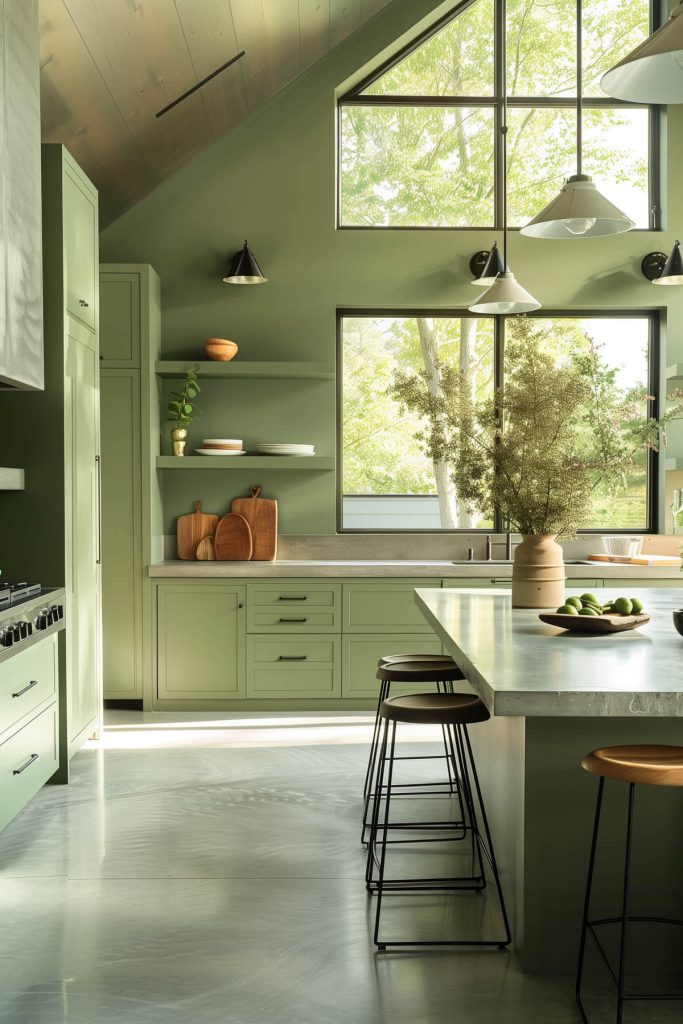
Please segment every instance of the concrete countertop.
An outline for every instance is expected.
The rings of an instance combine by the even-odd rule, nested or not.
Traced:
[[[149,577],[156,578],[291,578],[297,577],[364,578],[419,577],[504,579],[511,577],[512,563],[508,561],[470,562],[456,562],[445,560],[280,560],[273,562],[236,561],[232,562],[170,560],[152,564],[148,568]],[[683,576],[678,567],[656,567],[617,565],[608,563],[576,564],[568,562],[566,566],[567,577],[575,579],[615,578],[652,580],[657,579],[679,580],[683,588]]]
[[[301,577],[380,579],[394,577],[437,577],[441,579],[462,578],[493,580],[510,579],[512,572],[512,562],[457,562],[441,560],[407,559],[329,559],[263,562],[205,562],[174,560],[148,565],[147,572],[155,579],[183,579],[192,578],[213,580],[236,578],[273,579]],[[683,588],[683,576],[676,566],[652,568],[646,565],[612,565],[602,562],[589,565],[566,562],[567,578],[575,580],[615,579],[632,580],[680,580]]]
[[[683,717],[683,639],[674,629],[671,611],[682,603],[677,589],[641,588],[633,591],[652,618],[649,623],[635,630],[608,635],[574,634],[540,622],[538,610],[512,609],[509,592],[481,589],[416,589],[416,602],[437,635],[492,714],[499,716],[590,717]]]

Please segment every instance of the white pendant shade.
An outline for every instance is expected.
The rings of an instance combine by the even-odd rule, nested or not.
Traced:
[[[521,234],[537,238],[558,239],[612,235],[629,231],[635,226],[633,221],[600,193],[589,176],[573,175],[566,181],[558,195],[538,214],[528,224],[521,228]]]
[[[600,84],[604,92],[613,97],[633,102],[660,104],[683,103],[683,3],[680,3],[673,11],[668,21],[622,60],[603,75]]]
[[[494,283],[481,294],[473,305],[468,308],[472,312],[487,315],[508,315],[529,312],[540,308],[541,304],[517,282],[514,275],[508,269],[505,273],[499,274]]]

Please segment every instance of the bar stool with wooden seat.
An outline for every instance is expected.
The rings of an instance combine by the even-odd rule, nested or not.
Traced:
[[[634,922],[683,926],[683,920],[658,916],[630,916],[629,911],[629,888],[633,826],[635,785],[642,785],[683,787],[683,747],[664,745],[630,745],[608,747],[594,750],[582,760],[581,765],[587,771],[600,777],[598,789],[581,930],[576,986],[576,998],[583,1020],[588,1024],[589,1020],[581,999],[581,992],[587,936],[591,935],[616,985],[617,991],[616,1024],[621,1024],[625,1001],[663,1001],[683,999],[683,991],[675,994],[631,993],[625,992],[627,926]],[[589,920],[592,886],[600,824],[605,779],[627,783],[629,787],[621,912],[617,917]],[[596,932],[597,927],[611,924],[620,924],[618,963],[616,970],[612,967]]]
[[[467,726],[488,720],[490,715],[482,701],[472,693],[438,693],[430,692],[390,698],[383,701],[380,712],[383,728],[375,775],[366,876],[366,886],[377,898],[373,941],[379,950],[389,947],[426,946],[494,945],[503,948],[511,942],[511,934],[492,841]],[[472,843],[472,872],[466,875],[408,878],[388,878],[386,874],[387,847],[392,826],[390,810],[394,787],[393,782],[397,724],[440,725],[446,730],[453,753],[458,781],[458,795],[463,811],[463,821],[455,825],[460,835],[443,837],[447,822],[424,822],[417,826],[426,831],[428,837],[412,841],[426,844],[470,838]],[[412,939],[379,937],[384,895],[389,893],[462,892],[483,893],[487,883],[484,861],[488,863],[494,882],[504,933],[494,938],[474,937],[465,939],[429,938]],[[411,670],[416,675],[429,671],[424,667]],[[436,835],[429,838],[429,830],[435,826]]]
[[[372,795],[372,783],[374,776],[381,729],[380,707],[383,701],[389,697],[392,683],[423,683],[434,686],[438,692],[453,692],[453,681],[463,680],[464,676],[450,656],[439,654],[401,654],[384,656],[378,662],[376,676],[380,683],[373,731],[363,791],[363,808],[361,842],[366,845],[370,821],[368,815]],[[445,759],[448,769],[448,778],[445,782],[404,784],[398,788],[410,790],[410,794],[423,793],[437,789],[445,789],[452,794],[455,790],[454,752],[450,747],[445,727],[442,731],[444,754],[403,756],[400,760],[434,760]]]

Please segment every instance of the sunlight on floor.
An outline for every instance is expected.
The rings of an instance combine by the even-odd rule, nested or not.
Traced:
[[[117,711],[106,715],[103,737],[86,743],[84,750],[125,750],[184,748],[198,747],[241,749],[259,747],[305,747],[323,745],[367,745],[370,741],[374,718],[371,713],[306,715],[267,713],[257,715],[205,714],[187,715]],[[420,742],[438,739],[434,727],[403,729],[403,742]]]

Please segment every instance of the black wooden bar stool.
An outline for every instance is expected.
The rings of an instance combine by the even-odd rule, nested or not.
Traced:
[[[363,791],[363,808],[361,842],[366,845],[369,826],[369,808],[372,797],[372,784],[374,776],[381,729],[380,710],[382,702],[389,697],[392,683],[424,683],[435,686],[438,692],[452,691],[453,681],[463,680],[464,676],[450,656],[439,654],[401,654],[384,656],[378,662],[376,677],[380,682],[374,725]],[[431,789],[446,790],[452,793],[455,787],[455,770],[453,764],[453,753],[449,745],[449,738],[444,727],[443,732],[444,755],[423,755],[403,756],[400,760],[419,760],[446,759],[448,770],[448,780],[443,782],[402,784],[399,788],[407,789],[413,794]]]
[[[591,846],[580,940],[576,986],[576,998],[584,1023],[589,1021],[581,999],[581,992],[587,936],[591,935],[616,985],[617,999],[616,1024],[621,1024],[625,1001],[656,1001],[683,1000],[683,990],[675,994],[631,993],[626,992],[626,954],[628,924],[644,922],[682,926],[683,920],[658,916],[630,916],[629,911],[629,888],[633,826],[635,786],[639,784],[683,787],[683,747],[675,746],[631,745],[610,747],[594,750],[582,760],[581,765],[587,771],[600,777]],[[589,920],[592,886],[600,824],[605,778],[628,783],[628,809],[627,814],[623,885],[620,913],[615,917]],[[619,925],[618,966],[612,966],[596,932],[599,925]]]
[[[381,706],[382,734],[375,773],[366,876],[366,886],[377,898],[373,941],[379,950],[399,946],[453,946],[468,945],[505,947],[512,939],[488,822],[467,728],[469,724],[485,722],[490,716],[483,702],[472,693],[437,693],[431,692],[386,699]],[[391,820],[390,809],[394,788],[393,781],[397,726],[398,722],[422,725],[438,725],[446,729],[457,775],[457,792],[463,815],[463,821],[416,823],[410,826],[426,833],[426,837],[403,842],[441,843],[470,838],[472,846],[472,869],[469,874],[410,878],[388,878],[386,872],[387,849],[391,842],[389,834],[394,825]],[[487,884],[485,860],[492,875],[504,933],[494,938],[473,937],[466,939],[425,938],[416,939],[380,937],[381,916],[384,896],[395,893],[458,892],[482,893]]]

